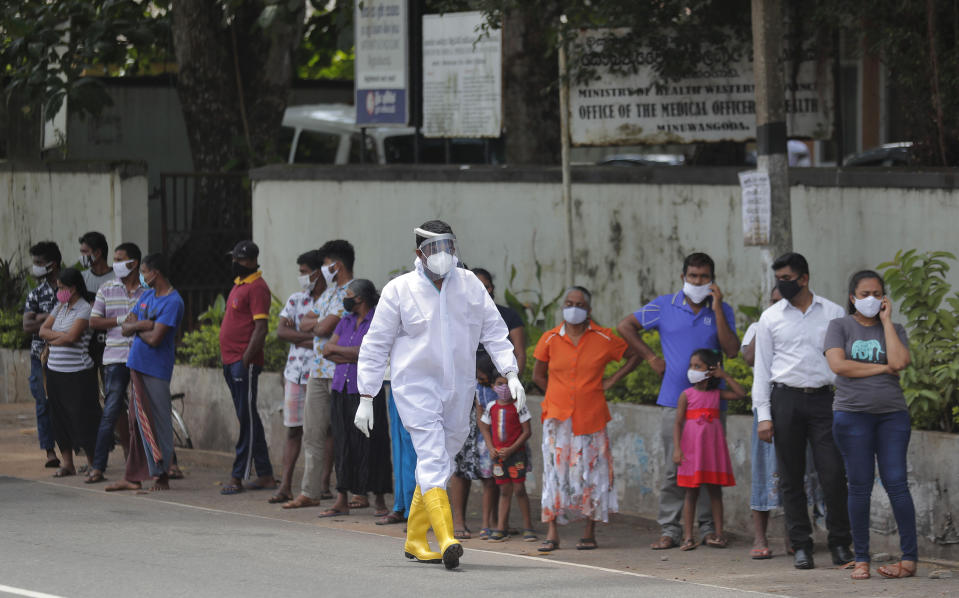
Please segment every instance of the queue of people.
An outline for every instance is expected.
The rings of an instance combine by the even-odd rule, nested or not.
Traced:
[[[560,550],[559,525],[586,522],[577,550],[598,549],[596,526],[618,510],[605,392],[645,361],[662,379],[658,398],[664,474],[659,496],[660,537],[651,549],[725,547],[722,488],[736,484],[726,443],[725,401],[745,399],[746,391],[721,365],[742,350],[754,369],[752,461],[753,559],[769,559],[768,512],[781,504],[796,569],[814,568],[812,534],[805,485],[808,450],[824,492],[827,543],[833,564],[853,567],[853,579],[869,578],[869,503],[875,462],[891,501],[901,539],[902,561],[876,570],[882,577],[912,577],[917,563],[915,511],[905,477],[910,422],[897,374],[910,364],[905,330],[895,323],[881,276],[868,270],[852,276],[846,310],[811,291],[809,265],[799,253],[784,254],[772,266],[777,285],[771,303],[739,343],[732,308],[724,302],[711,257],[698,252],[684,258],[680,291],[658,297],[620,320],[614,332],[591,319],[593,299],[587,288],[571,286],[562,297],[562,323],[542,334],[533,352],[532,383],[543,392],[541,451],[530,451],[531,419],[520,378],[528,351],[521,317],[493,301],[493,276],[484,268],[466,269],[452,227],[434,219],[414,229],[415,267],[378,290],[372,281],[354,277],[355,251],[347,240],[333,240],[296,258],[300,288],[285,301],[276,334],[291,345],[284,376],[284,421],[287,431],[281,479],[276,481],[256,403],[271,296],[258,265],[259,247],[243,240],[231,252],[235,277],[220,334],[224,375],[240,425],[233,468],[220,493],[230,495],[261,488],[276,489],[268,501],[288,509],[319,506],[323,500],[335,500],[319,517],[334,517],[371,506],[381,525],[407,523],[406,557],[455,569],[463,553],[460,542],[472,537],[465,518],[471,480],[483,482],[481,539],[499,543],[509,538],[509,511],[514,496],[523,520],[522,539],[538,542],[524,482],[541,455],[542,498],[540,520],[548,525],[539,553]],[[61,267],[57,245],[43,242],[31,248],[34,275],[41,282],[28,296],[23,329],[37,333],[31,347],[31,375],[41,447],[59,476],[76,474],[72,453],[82,449],[88,461],[88,483],[102,482],[115,434],[125,441],[126,473],[107,490],[135,489],[151,478],[157,491],[168,488],[173,455],[169,400],[175,333],[184,312],[163,255],[141,256],[138,247],[128,242],[115,247],[112,280],[101,280],[106,245],[91,233],[81,238],[90,275]],[[101,410],[90,340],[95,330],[104,332],[105,407]],[[292,492],[294,466],[303,452],[304,476],[298,494]],[[641,339],[645,329],[659,332],[662,355]],[[431,527],[439,546],[435,551],[426,536]],[[604,376],[609,363],[622,363],[613,375]],[[128,419],[118,417],[127,403]]]

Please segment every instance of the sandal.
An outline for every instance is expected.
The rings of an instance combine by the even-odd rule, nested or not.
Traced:
[[[698,543],[692,538],[685,538],[680,546],[680,551],[688,551],[693,550],[698,547]]]
[[[308,507],[315,507],[320,505],[320,501],[308,497],[305,495],[301,494],[292,500],[282,505],[282,508],[287,509],[294,509]]]
[[[76,475],[76,471],[72,470],[62,467],[60,467],[52,476],[56,478],[68,477]]]
[[[720,536],[715,534],[710,534],[705,538],[704,543],[708,546],[715,548],[727,548],[727,540],[724,536]]]
[[[367,501],[362,501],[354,498],[348,505],[350,509],[361,509],[370,507],[370,503]]]
[[[672,537],[663,535],[657,542],[650,545],[651,550],[661,550],[670,549],[676,547],[677,545],[676,541]]]
[[[488,528],[484,528],[480,531],[479,535],[479,539],[484,540],[488,540],[490,535],[491,535],[491,530]]]
[[[858,562],[854,561],[843,566],[842,569],[848,569],[852,567],[853,571],[851,575],[851,579],[856,580],[863,580],[870,579],[871,575],[870,570],[870,563],[866,562]]]
[[[230,483],[223,486],[220,491],[220,495],[236,495],[242,493],[244,490],[242,484],[236,484]]]
[[[490,542],[498,542],[496,543],[507,541],[508,537],[507,533],[503,530],[492,530],[487,540]]]
[[[347,516],[350,514],[349,511],[342,511],[335,509],[331,508],[317,516],[320,518],[328,518],[340,516]]]
[[[294,498],[289,494],[279,492],[276,493],[268,499],[268,503],[271,504],[287,503]]]
[[[879,567],[877,571],[882,577],[887,578],[894,579],[911,577],[915,576],[917,569],[917,565],[914,561],[911,568],[904,566],[904,561],[901,561],[893,565]]]
[[[535,530],[531,529],[525,529],[523,533],[523,540],[526,542],[534,542],[538,540]]]
[[[58,468],[61,463],[58,458],[54,457],[47,460],[44,466],[46,468]]]
[[[577,544],[576,547],[577,550],[594,550],[599,547],[596,542],[595,538],[581,538]]]
[[[756,560],[763,560],[772,558],[772,553],[768,547],[763,547],[759,548],[755,548],[751,549],[750,553],[751,559]]]
[[[548,539],[542,542],[540,547],[537,549],[539,553],[550,553],[560,548],[559,541]]]
[[[83,482],[87,484],[99,483],[105,481],[106,479],[103,474],[103,473],[98,470],[92,470]]]
[[[472,538],[471,534],[469,530],[461,529],[463,530],[454,530],[454,538],[458,540],[467,540]]]
[[[376,521],[376,525],[385,525],[402,523],[406,520],[402,515],[396,512],[391,512]]]

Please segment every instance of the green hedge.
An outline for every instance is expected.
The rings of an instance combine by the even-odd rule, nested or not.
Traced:
[[[22,326],[22,314],[15,310],[8,309],[6,310],[0,310],[0,347],[11,349],[28,349],[30,346],[31,335],[24,332]]]

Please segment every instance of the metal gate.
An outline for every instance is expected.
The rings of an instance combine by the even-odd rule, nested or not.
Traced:
[[[238,241],[252,238],[252,206],[251,185],[246,173],[160,173],[160,186],[162,250],[171,263],[171,281],[184,300],[185,311],[182,329],[193,330],[198,326],[197,316],[205,311],[219,294],[227,295],[232,285],[231,260],[227,254]]]

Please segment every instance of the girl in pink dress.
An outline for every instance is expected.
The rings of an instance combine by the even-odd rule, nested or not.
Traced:
[[[700,486],[705,486],[709,493],[716,537],[711,546],[723,548],[727,545],[722,526],[723,520],[722,486],[735,486],[731,463],[720,418],[720,400],[744,399],[746,394],[742,386],[721,368],[720,354],[710,349],[701,349],[694,352],[689,361],[688,380],[694,385],[680,394],[676,412],[673,461],[678,465],[677,485],[687,488],[683,513],[684,537],[681,550],[693,550],[697,545],[692,532]],[[725,381],[728,389],[718,388],[720,381]]]

